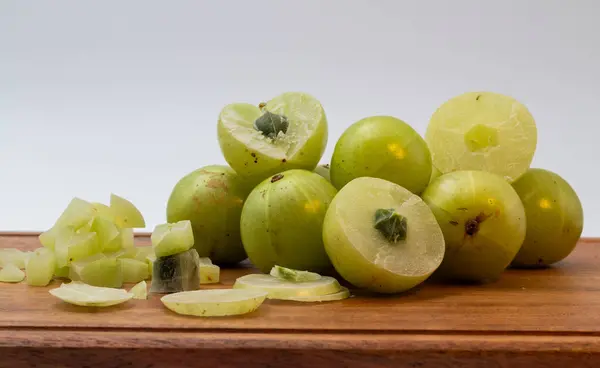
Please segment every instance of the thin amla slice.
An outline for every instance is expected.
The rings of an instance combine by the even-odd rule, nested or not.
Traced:
[[[310,94],[298,92],[287,92],[257,106],[246,103],[235,103],[225,106],[220,113],[218,121],[218,138],[223,155],[231,167],[242,177],[246,177],[253,186],[265,178],[286,170],[295,169],[313,170],[318,163],[326,147],[328,136],[327,119],[321,103]]]
[[[314,281],[319,280],[322,276],[317,273],[301,270],[296,270],[276,265],[270,270],[270,275],[277,278],[287,281],[296,282],[303,282]]]
[[[311,296],[294,296],[282,298],[275,298],[281,300],[285,300],[301,302],[319,302],[334,301],[346,299],[350,297],[350,292],[346,287],[342,287],[340,291],[331,294]]]
[[[133,203],[126,199],[115,194],[111,194],[110,199],[110,208],[115,217],[115,223],[122,228],[142,228],[146,227],[144,218],[140,211]]]
[[[68,303],[80,306],[99,307],[107,307],[123,303],[133,298],[134,294],[123,289],[100,287],[89,285],[78,281],[74,281],[66,284],[64,282],[60,287],[49,290],[50,294]]]
[[[425,280],[441,265],[445,251],[444,236],[431,210],[419,197],[401,186],[379,178],[362,177],[353,180],[343,187],[331,203],[325,216],[323,234],[326,251],[338,273],[346,280],[358,288],[365,288],[375,292],[386,293],[396,293],[411,289]]]
[[[192,248],[194,244],[194,237],[191,222],[190,220],[183,220],[175,223],[168,223],[157,225],[151,235],[151,239],[153,250],[157,257],[165,257],[178,254],[186,251]]]
[[[174,312],[179,314],[203,317],[220,316],[229,316],[245,314],[257,310],[267,297],[267,292],[259,290],[229,289],[213,289],[209,290],[201,290],[181,292],[167,295],[161,298],[162,303],[169,309]]]
[[[300,283],[296,282],[286,281],[269,275],[261,274],[250,274],[241,277],[236,280],[233,286],[234,289],[249,289],[260,290],[268,292],[268,299],[277,299],[293,297],[304,297],[332,294],[340,291],[342,288],[338,281],[334,277],[324,276],[315,281],[309,281]]]

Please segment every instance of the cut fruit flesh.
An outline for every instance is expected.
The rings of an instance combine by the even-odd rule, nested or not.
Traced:
[[[25,268],[26,259],[30,256],[28,252],[24,252],[18,249],[14,248],[4,248],[0,250],[0,268],[5,266],[9,264],[12,264],[21,269]]]
[[[319,280],[322,276],[317,273],[307,271],[297,270],[292,269],[283,267],[276,265],[270,270],[270,275],[274,277],[285,281],[296,282],[302,282],[315,281]]]
[[[70,268],[69,277],[71,280],[78,281],[94,286],[102,287],[117,288],[121,287],[123,283],[123,270],[119,260],[113,257],[108,257],[102,254],[98,254],[83,260],[72,263]]]
[[[137,283],[141,281],[145,280],[149,278],[149,272],[147,263],[135,259],[123,258],[119,260],[122,268],[123,280],[124,283]]]
[[[303,302],[319,302],[334,301],[346,299],[350,297],[350,293],[348,289],[343,286],[340,291],[331,294],[312,296],[296,296],[281,298],[277,298],[275,299]]]
[[[261,290],[267,292],[269,299],[287,298],[292,297],[316,296],[336,293],[343,289],[338,281],[334,278],[326,276],[321,277],[319,280],[299,283],[282,280],[269,275],[259,274],[248,274],[237,279],[233,286],[234,289],[248,289]]]
[[[201,317],[218,316],[228,316],[245,314],[255,311],[264,301],[267,296],[266,292],[258,290],[211,289],[213,290],[200,290],[175,293],[161,297],[161,302],[169,309],[178,314],[197,316]]]
[[[133,294],[133,299],[147,299],[147,284],[145,281],[141,281],[134,286],[132,288],[129,292]]]
[[[209,257],[201,257],[199,261],[199,270],[200,284],[206,284],[219,283],[220,279],[220,267],[213,264]]]
[[[421,283],[433,273],[440,265],[444,256],[445,246],[443,234],[431,210],[420,198],[401,186],[382,179],[365,177],[355,179],[343,187],[331,203],[325,218],[323,235],[326,250],[335,268],[342,277],[357,287],[383,293],[395,293],[405,291]],[[397,227],[407,239],[402,241],[400,237],[387,237],[377,225],[375,216],[378,210],[393,210],[394,214],[405,220],[404,227]]]
[[[434,165],[443,173],[466,170],[482,170],[499,174],[509,181],[514,181],[528,169],[533,157],[537,143],[537,129],[534,119],[525,106],[509,96],[488,92],[469,92],[453,98],[441,105],[433,115],[427,128],[426,139],[430,148]]]
[[[30,255],[26,267],[27,284],[33,286],[45,286],[49,284],[53,277],[56,267],[56,261],[54,253],[50,249],[44,248],[39,248]]]
[[[90,232],[92,233],[68,234],[57,238],[55,247],[57,267],[64,267],[70,264],[71,262],[83,259],[92,255],[99,253],[100,249],[98,243],[96,233]]]
[[[178,254],[186,251],[192,248],[194,244],[194,238],[191,223],[189,220],[183,220],[176,223],[170,224],[169,223],[156,226],[151,236],[152,246],[157,257],[165,257]]]
[[[150,292],[155,293],[171,293],[185,291],[197,290],[200,286],[199,273],[199,257],[195,248],[188,251],[165,257],[158,257],[153,263],[152,280]]]
[[[15,265],[11,263],[6,265],[0,269],[0,282],[13,283],[19,283],[25,279],[25,274],[20,268]]]
[[[110,208],[114,214],[116,223],[120,228],[142,228],[146,227],[144,218],[138,208],[126,199],[115,194],[111,194],[110,201]]]
[[[267,177],[288,169],[297,168],[312,170],[316,167],[324,151],[327,141],[327,120],[322,106],[315,98],[305,93],[289,92],[276,97],[265,104],[262,108],[246,103],[237,103],[226,106],[220,113],[218,127],[219,143],[226,160],[233,169],[242,176],[251,177],[256,183]],[[266,113],[273,113],[286,118],[289,123],[286,133],[280,132],[276,138],[272,139],[266,136],[254,126],[256,120]]]
[[[50,294],[68,303],[81,306],[100,307],[104,307],[111,306],[123,303],[133,298],[133,294],[121,289],[101,287],[98,287],[75,281],[67,284],[63,283],[60,287],[49,290]]]

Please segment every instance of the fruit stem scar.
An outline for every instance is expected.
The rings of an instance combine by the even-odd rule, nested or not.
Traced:
[[[272,139],[276,139],[280,132],[286,135],[289,125],[289,120],[284,116],[267,111],[254,121],[254,128],[265,136]]]
[[[399,214],[393,209],[378,209],[375,211],[374,222],[374,226],[390,243],[396,243],[401,240],[405,240],[407,235],[407,218]]]

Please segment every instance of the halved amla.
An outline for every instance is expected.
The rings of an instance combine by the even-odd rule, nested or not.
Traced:
[[[52,250],[45,248],[38,248],[30,256],[27,262],[26,269],[27,284],[33,286],[45,286],[49,284],[53,277],[56,267],[56,261],[54,253]]]
[[[183,220],[176,223],[169,223],[157,225],[152,233],[151,238],[152,246],[157,257],[164,257],[174,255],[188,250],[194,246],[194,237],[190,220]]]
[[[489,92],[469,92],[452,98],[440,106],[432,116],[427,129],[426,138],[432,155],[433,165],[443,173],[467,170],[481,170],[495,173],[510,181],[514,181],[528,169],[533,158],[537,143],[537,128],[533,117],[524,105],[510,96]]]
[[[213,264],[210,258],[206,257],[201,257],[199,260],[199,270],[200,284],[207,284],[218,283],[220,280],[220,267]]]
[[[293,297],[309,297],[318,296],[336,293],[342,290],[342,288],[338,281],[333,277],[323,276],[319,279],[315,281],[309,281],[300,283],[296,282],[286,281],[269,275],[261,274],[250,274],[241,277],[236,280],[233,286],[234,289],[246,289],[261,290],[267,292],[269,299],[283,299]]]
[[[300,169],[313,170],[318,163],[326,147],[328,135],[327,120],[322,106],[318,100],[306,93],[290,92],[280,95],[269,101],[256,106],[246,103],[235,103],[225,106],[218,117],[218,137],[220,146],[225,159],[236,172],[247,179],[251,187],[277,173],[291,169]]]
[[[0,269],[0,282],[13,283],[19,283],[25,279],[25,273],[18,267],[11,263],[6,265]]]
[[[414,287],[429,277],[441,264],[445,250],[443,234],[432,212],[419,197],[403,187],[383,179],[363,177],[353,180],[344,186],[333,200],[325,217],[323,235],[326,250],[336,270],[342,277],[355,286],[382,293],[395,293],[405,291]]]
[[[122,289],[92,286],[78,281],[74,281],[66,284],[64,282],[60,287],[49,290],[50,294],[68,303],[81,306],[98,307],[107,307],[123,303],[133,298],[133,294]]]
[[[213,290],[200,290],[175,293],[161,297],[161,301],[167,308],[176,313],[181,314],[201,317],[241,315],[255,311],[264,301],[268,293],[258,290],[211,289]]]
[[[423,200],[428,204],[435,216],[443,232],[446,244],[446,253],[442,264],[435,274],[445,279],[472,282],[491,282],[496,281],[518,252],[525,238],[526,220],[524,207],[517,193],[505,179],[499,175],[482,171],[458,171],[443,175],[432,182],[422,195]]]
[[[180,253],[163,257],[158,257],[153,263],[152,280],[150,292],[155,293],[172,293],[176,292],[197,290],[200,286],[199,273],[199,257],[197,251],[193,249]]]
[[[271,269],[270,274],[272,276],[286,281],[297,282],[303,282],[314,281],[319,280],[322,276],[317,273],[306,271],[300,270],[296,270],[276,265]]]

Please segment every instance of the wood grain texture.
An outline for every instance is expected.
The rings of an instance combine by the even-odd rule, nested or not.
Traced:
[[[240,317],[208,318],[185,317],[166,310],[155,295],[148,300],[136,300],[111,308],[84,308],[66,304],[52,297],[47,291],[58,283],[40,289],[23,284],[0,284],[0,367],[31,366],[46,367],[118,367],[129,366],[160,367],[197,366],[200,362],[217,366],[278,367],[285,363],[297,367],[329,365],[367,367],[385,366],[404,367],[600,367],[600,239],[582,239],[575,252],[567,259],[555,267],[543,270],[508,270],[497,283],[485,285],[444,285],[429,283],[402,295],[383,297],[354,292],[355,297],[343,301],[311,304],[267,300],[257,312]],[[4,233],[0,235],[0,248],[32,249],[40,246],[36,234]],[[229,287],[238,276],[256,271],[246,266],[222,271],[222,284],[210,287]],[[148,244],[149,238],[144,234],[135,239],[140,244]]]

